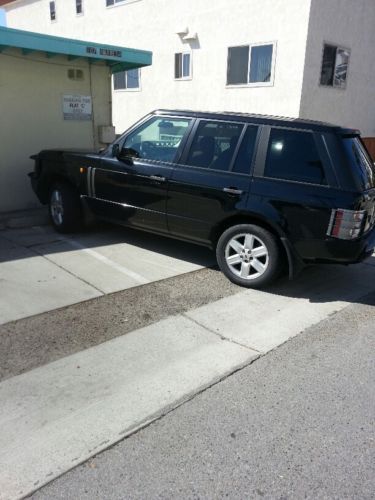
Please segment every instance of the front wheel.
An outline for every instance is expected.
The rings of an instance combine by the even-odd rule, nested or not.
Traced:
[[[49,195],[49,211],[51,222],[56,230],[61,233],[73,232],[80,228],[83,218],[82,206],[78,194],[73,187],[68,184],[61,182],[57,182],[51,187]]]
[[[218,264],[222,272],[233,282],[241,286],[252,288],[258,288],[270,284],[277,276],[280,272],[282,267],[280,251],[277,241],[273,234],[261,227],[251,224],[240,224],[229,228],[220,237],[217,244],[216,254]]]

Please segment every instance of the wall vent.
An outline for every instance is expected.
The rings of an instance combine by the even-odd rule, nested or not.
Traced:
[[[71,80],[80,81],[84,80],[84,74],[83,70],[79,69],[70,68],[69,70],[68,68],[68,78]]]

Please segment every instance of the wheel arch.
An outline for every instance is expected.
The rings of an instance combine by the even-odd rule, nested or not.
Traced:
[[[43,180],[41,183],[40,191],[39,195],[40,199],[44,204],[48,204],[49,200],[49,196],[52,186],[57,183],[62,183],[68,185],[76,191],[78,192],[77,186],[70,179],[63,175],[58,173],[52,173],[43,176]]]
[[[218,225],[214,227],[211,233],[211,240],[212,248],[215,249],[218,241],[223,232],[230,227],[240,224],[254,224],[259,226],[268,231],[275,236],[283,259],[288,269],[289,278],[292,279],[299,271],[303,266],[301,259],[296,255],[290,242],[283,230],[273,221],[267,220],[259,214],[253,213],[242,213],[227,218],[222,221]]]

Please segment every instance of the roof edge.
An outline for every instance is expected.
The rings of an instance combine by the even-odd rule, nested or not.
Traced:
[[[113,73],[126,69],[130,69],[152,65],[152,52],[148,51],[94,42],[60,37],[33,32],[14,29],[0,26],[0,52],[10,48],[14,48],[22,50],[26,54],[34,52],[40,52],[50,55],[58,55],[67,56],[73,58],[82,58],[92,62],[99,61],[105,61]]]

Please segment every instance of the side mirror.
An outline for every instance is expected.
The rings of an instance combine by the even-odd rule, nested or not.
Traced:
[[[120,151],[120,147],[118,143],[117,143],[112,146],[112,156],[118,158],[119,156]]]
[[[119,160],[131,164],[134,159],[140,157],[140,155],[138,151],[132,148],[120,148],[120,145],[117,143],[112,146],[112,153],[113,157],[115,157]]]

